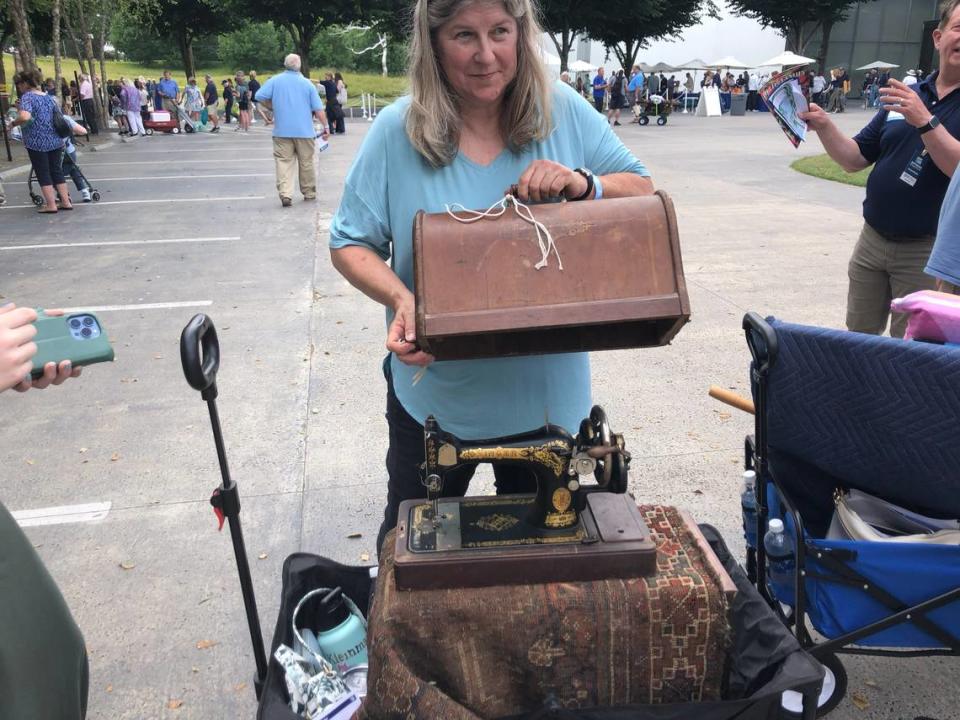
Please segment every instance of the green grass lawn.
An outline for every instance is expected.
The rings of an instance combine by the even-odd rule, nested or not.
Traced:
[[[847,173],[826,154],[802,158],[792,163],[791,168],[802,173],[829,180],[857,186],[865,187],[872,167],[855,173]]]
[[[381,99],[390,102],[406,92],[406,76],[387,76],[346,72],[344,78],[348,88],[348,106],[359,106],[361,93],[376,94],[379,106]],[[159,66],[146,66],[129,62],[107,60],[106,64],[108,79],[142,76],[157,79],[161,76],[164,68]],[[221,65],[210,67],[201,66],[197,68],[198,78],[209,73],[218,81],[234,76],[236,69]],[[80,71],[78,62],[72,58],[63,58],[62,71],[69,81],[73,76],[74,71]],[[38,64],[46,76],[53,77],[53,57],[38,57]],[[174,79],[183,86],[186,79],[180,68],[170,68]],[[12,77],[13,59],[11,55],[4,54],[4,64],[9,78]],[[276,72],[275,68],[261,70],[257,68],[258,78],[262,82]],[[312,79],[322,79],[327,68],[312,68],[311,73]]]

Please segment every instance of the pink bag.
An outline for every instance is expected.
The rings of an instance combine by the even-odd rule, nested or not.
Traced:
[[[926,341],[940,343],[960,343],[960,296],[941,292],[925,290],[912,293],[902,298],[893,299],[890,310],[910,314],[907,329],[904,339]]]

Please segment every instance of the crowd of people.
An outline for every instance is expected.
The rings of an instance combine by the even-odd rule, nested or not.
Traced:
[[[605,68],[600,67],[592,81],[585,73],[578,73],[574,80],[567,71],[561,74],[561,79],[594,104],[598,112],[606,113],[611,124],[619,126],[620,110],[646,104],[653,95],[674,107],[682,107],[687,96],[695,97],[704,87],[714,87],[724,95],[747,94],[746,111],[763,109],[758,100],[760,88],[769,80],[769,74],[746,70],[736,75],[729,70],[707,69],[697,84],[690,71],[681,79],[679,75],[654,72],[646,73],[638,66],[634,66],[628,77],[621,68],[608,74]],[[842,113],[846,111],[848,95],[851,91],[851,79],[847,68],[837,67],[829,70],[826,75],[810,70],[800,72],[798,76],[801,89],[808,102],[816,103],[831,113]],[[874,69],[867,72],[862,83],[863,108],[880,108],[880,90],[887,86],[892,76],[889,70]],[[902,82],[909,86],[917,83],[922,73],[912,69],[907,71]]]
[[[256,72],[237,72],[234,77],[221,80],[219,89],[211,74],[205,75],[202,87],[191,75],[182,89],[168,70],[158,79],[120,77],[101,86],[97,77],[84,74],[74,81],[61,80],[59,91],[53,79],[45,78],[38,68],[17,73],[13,83],[16,93],[15,109],[11,110],[7,129],[25,145],[43,200],[38,212],[47,214],[74,209],[65,177],[70,176],[84,203],[92,200],[91,187],[77,165],[73,138],[77,135],[99,135],[101,130],[93,94],[98,92],[108,115],[116,125],[121,136],[146,137],[151,116],[158,111],[166,111],[178,130],[205,130],[212,133],[220,132],[222,124],[236,123],[235,132],[248,132],[251,124],[261,121],[267,128],[275,124],[269,93],[264,94]],[[323,127],[318,133],[311,125],[309,132],[297,130],[297,139],[327,137],[326,116],[330,118],[330,133],[345,134],[344,107],[347,102],[347,85],[340,72],[331,72],[320,82],[315,84],[301,77],[326,102],[326,114],[319,112]],[[286,179],[278,185],[284,206],[289,206],[293,176],[289,158],[282,161],[278,158],[278,176]],[[307,162],[305,153],[300,153],[300,186],[310,200],[315,182],[302,173]],[[6,201],[0,184],[0,205]],[[308,107],[307,118],[314,109]]]

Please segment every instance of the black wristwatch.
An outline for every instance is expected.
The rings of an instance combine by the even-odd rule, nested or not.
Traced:
[[[577,168],[573,171],[579,174],[587,180],[587,187],[585,192],[578,197],[570,199],[573,201],[581,201],[587,199],[593,191],[594,187],[594,178],[593,174],[589,169],[583,168]]]
[[[933,115],[929,121],[924,125],[919,127],[918,130],[919,134],[922,135],[940,126],[941,122],[937,116]]]

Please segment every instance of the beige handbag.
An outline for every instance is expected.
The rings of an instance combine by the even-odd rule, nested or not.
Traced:
[[[960,522],[953,520],[943,520],[926,517],[905,509],[881,499],[856,490],[845,491],[838,489],[834,492],[835,510],[826,539],[833,539],[861,541],[960,545]]]

